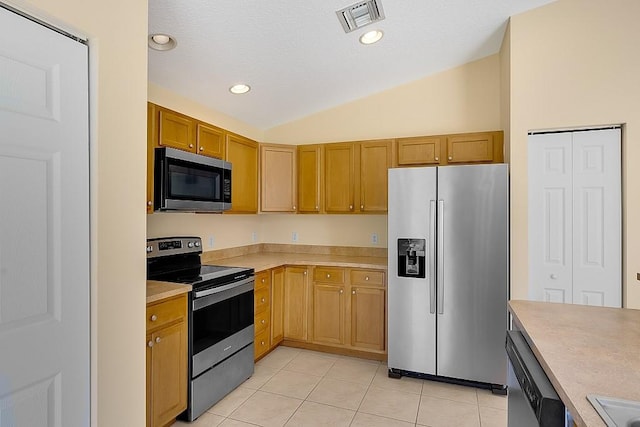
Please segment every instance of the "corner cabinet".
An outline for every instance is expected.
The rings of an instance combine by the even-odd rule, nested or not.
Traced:
[[[187,332],[187,293],[182,295],[147,305],[146,314],[146,366],[147,388],[147,427],[156,427],[168,425],[187,407],[187,341],[188,337]]]
[[[290,145],[260,144],[261,186],[261,206],[260,210],[263,212],[296,212],[297,186],[297,151],[296,146]]]
[[[257,213],[258,209],[258,160],[259,146],[257,142],[235,134],[228,134],[226,141],[226,161],[232,163],[232,209],[224,213]]]

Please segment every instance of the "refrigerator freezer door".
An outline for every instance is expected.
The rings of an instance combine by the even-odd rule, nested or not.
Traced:
[[[443,240],[439,245],[442,249],[438,265],[442,268],[438,275],[441,282],[438,287],[444,291],[437,299],[443,304],[438,308],[437,331],[437,375],[495,384],[506,384],[507,362],[504,348],[507,326],[508,240],[508,185],[507,164],[455,166],[438,168],[438,198],[444,206],[443,215],[438,221],[442,228],[439,233]]]
[[[435,232],[436,168],[404,168],[389,170],[388,225],[388,367],[398,369],[435,375],[436,367],[436,355],[435,275],[434,267]]]

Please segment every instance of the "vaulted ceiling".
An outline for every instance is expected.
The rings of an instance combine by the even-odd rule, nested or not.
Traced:
[[[215,110],[222,112],[261,129],[266,129],[448,69],[498,52],[509,17],[551,2],[553,0],[380,0],[384,19],[346,34],[335,12],[354,3],[347,0],[150,0],[149,5],[149,34],[167,33],[177,40],[175,49],[164,51],[149,50],[149,81]],[[382,29],[384,36],[377,44],[362,45],[358,38],[370,29]],[[229,86],[240,82],[250,85],[251,91],[240,96],[230,93]]]

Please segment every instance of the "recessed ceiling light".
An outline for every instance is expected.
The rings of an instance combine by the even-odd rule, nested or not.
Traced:
[[[169,35],[165,34],[157,33],[159,34],[151,34],[148,39],[148,43],[150,48],[160,51],[164,51],[172,49],[176,47],[177,43],[175,39]]]
[[[383,32],[380,30],[373,30],[365,33],[359,39],[361,43],[367,45],[375,43],[379,41],[383,36]]]
[[[242,94],[246,93],[250,91],[250,86],[245,84],[238,84],[231,86],[229,89],[229,91],[235,94]]]

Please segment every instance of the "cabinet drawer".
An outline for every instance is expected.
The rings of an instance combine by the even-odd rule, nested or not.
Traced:
[[[270,349],[269,336],[269,331],[268,329],[255,336],[254,347],[254,358],[256,359],[261,356]]]
[[[270,323],[270,310],[264,310],[263,312],[255,315],[254,318],[255,325],[254,326],[254,335],[257,336],[265,330],[269,331]]]
[[[186,294],[185,294],[178,297],[147,306],[146,313],[146,325],[147,331],[153,330],[176,321],[184,320],[186,316],[187,304]]]
[[[266,286],[255,287],[254,294],[254,314],[260,313],[268,309],[270,305],[270,287]]]
[[[255,274],[255,287],[256,289],[262,286],[266,286],[268,287],[271,283],[271,272],[270,270],[266,270]]]
[[[314,281],[317,282],[330,283],[343,284],[345,281],[345,269],[341,268],[323,267],[316,267],[314,271]]]
[[[351,270],[351,274],[350,277],[352,285],[381,286],[385,286],[385,275],[384,271],[374,270]]]

